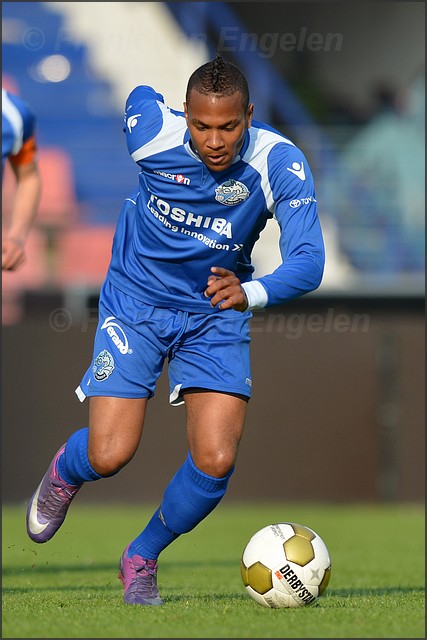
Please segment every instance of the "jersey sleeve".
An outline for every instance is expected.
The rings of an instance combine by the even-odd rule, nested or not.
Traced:
[[[24,142],[20,150],[17,154],[10,154],[9,159],[10,163],[16,167],[31,164],[36,160],[37,150],[36,140],[35,135],[32,135]]]
[[[159,104],[164,102],[163,96],[155,91],[152,87],[142,85],[135,88],[130,94],[126,102],[124,122],[124,126],[123,130],[126,136],[126,141],[129,153],[134,160],[143,146],[151,141],[157,136],[161,129],[163,120]]]
[[[9,157],[9,161],[15,166],[30,164],[35,160],[37,151],[36,140],[36,131],[37,123],[35,115],[29,104],[20,98],[9,93],[8,97],[18,112],[20,117],[19,128],[17,125],[16,142],[12,152]]]
[[[280,238],[279,243],[282,262],[274,272],[258,279],[267,293],[266,306],[282,303],[301,296],[315,289],[320,285],[323,275],[325,256],[324,243],[317,208],[313,178],[309,165],[304,155],[298,148],[280,143],[273,148],[268,157],[268,169],[275,207],[274,215],[280,227]]]

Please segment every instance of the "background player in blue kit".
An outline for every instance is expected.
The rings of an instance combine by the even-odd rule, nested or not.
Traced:
[[[168,360],[171,404],[186,404],[188,456],[166,487],[161,504],[141,533],[125,549],[120,560],[119,576],[124,584],[124,602],[129,604],[162,605],[157,586],[157,558],[176,537],[193,529],[214,509],[225,493],[235,465],[251,388],[249,320],[252,310],[292,300],[320,286],[324,264],[324,249],[312,177],[305,156],[293,143],[271,127],[253,120],[254,105],[250,103],[247,81],[238,68],[218,57],[197,69],[189,79],[183,113],[167,108],[161,95],[149,86],[137,86],[127,99],[124,126],[129,152],[140,168],[138,189],[126,199],[117,225],[109,270],[101,291],[93,359],[76,392],[81,401],[90,396],[89,427],[78,430],[61,446],[27,507],[27,532],[35,542],[47,542],[61,526],[71,501],[83,483],[114,475],[132,459],[140,442],[148,399],[152,396],[164,363]],[[251,251],[267,221],[274,216],[281,229],[280,246],[283,262],[273,273],[252,280]]]
[[[9,223],[2,240],[2,270],[14,271],[22,265],[25,259],[25,244],[37,213],[41,192],[41,181],[36,154],[36,120],[33,112],[27,102],[2,87],[2,179],[6,161],[8,161],[16,178],[16,188]]]

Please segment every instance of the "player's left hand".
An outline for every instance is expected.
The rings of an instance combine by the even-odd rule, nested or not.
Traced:
[[[230,270],[220,267],[212,267],[211,270],[214,275],[209,276],[207,283],[207,287],[204,293],[206,297],[211,297],[210,303],[212,307],[218,306],[222,310],[231,308],[237,311],[245,311],[248,306],[248,301],[244,290],[238,277]]]

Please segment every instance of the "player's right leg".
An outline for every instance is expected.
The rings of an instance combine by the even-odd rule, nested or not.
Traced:
[[[29,536],[34,542],[43,543],[51,539],[63,522],[70,503],[80,488],[81,484],[76,485],[67,483],[59,474],[57,467],[58,460],[64,453],[66,444],[63,444],[55,455],[47,471],[32,497],[27,508],[26,520],[27,532]]]
[[[83,484],[112,475],[130,461],[138,446],[142,431],[147,400],[153,395],[157,379],[162,370],[166,349],[154,339],[159,326],[159,318],[152,318],[153,308],[125,296],[106,280],[102,289],[99,304],[99,320],[94,343],[93,359],[76,392],[80,400],[90,397],[89,427],[76,431],[58,451],[30,502],[27,511],[27,531],[31,539],[40,543],[50,540],[62,524],[71,502]]]
[[[72,500],[85,482],[89,482],[113,475],[129,462],[137,450],[143,427],[147,398],[92,397],[90,401],[90,427],[76,431],[56,453],[47,471],[32,497],[27,508],[27,533],[34,542],[43,543],[51,539],[63,523]]]

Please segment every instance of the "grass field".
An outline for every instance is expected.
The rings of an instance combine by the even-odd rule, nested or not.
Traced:
[[[421,638],[425,638],[424,509],[422,505],[367,505],[223,504],[191,533],[178,539],[161,556],[158,583],[165,602],[163,607],[131,607],[123,605],[121,584],[117,577],[118,559],[127,543],[139,532],[154,508],[131,506],[96,506],[74,503],[71,508],[67,520],[54,539],[43,545],[32,543],[25,533],[25,508],[21,506],[3,506],[3,638]],[[267,524],[281,521],[299,522],[316,530],[328,546],[332,562],[332,574],[327,592],[311,608],[275,610],[261,607],[246,594],[240,577],[239,562],[245,544],[254,532]]]

